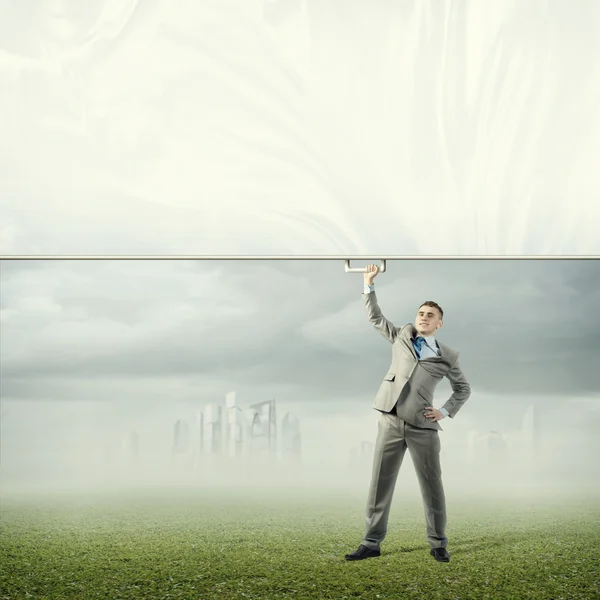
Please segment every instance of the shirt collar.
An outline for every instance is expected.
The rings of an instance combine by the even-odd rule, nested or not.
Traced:
[[[417,332],[414,337],[413,340],[415,340],[420,337],[424,339],[428,344],[437,344],[437,342],[435,338],[435,336],[423,337],[425,336],[420,336],[418,332]]]
[[[415,337],[413,339],[413,343],[418,337],[422,337],[425,341],[425,344],[431,348],[431,349],[438,350],[440,349],[439,345],[436,340],[434,336],[425,337],[421,336],[417,333]]]

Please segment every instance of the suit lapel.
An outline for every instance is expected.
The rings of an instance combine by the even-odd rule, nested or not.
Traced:
[[[442,361],[446,363],[450,366],[455,362],[457,355],[456,351],[453,350],[444,344],[438,342],[439,348],[440,346],[441,355],[431,360]]]
[[[403,344],[408,350],[415,359],[418,360],[418,357],[414,348],[412,341],[415,330],[416,331],[412,325],[408,324],[401,332],[400,338]]]
[[[421,360],[430,361],[439,361],[444,359],[445,357],[445,353],[442,344],[441,344],[436,340],[438,347],[439,353],[437,356],[427,357]]]
[[[405,346],[410,352],[415,359],[419,360],[413,345],[413,339],[417,332],[413,324],[408,324],[402,331],[400,336]],[[424,358],[420,361],[442,361],[448,357],[448,348],[443,344],[437,342],[440,353],[438,356]]]
[[[453,350],[444,344],[437,342],[440,350],[440,355],[435,357],[425,358],[419,361],[415,350],[412,343],[413,336],[416,334],[416,330],[412,324],[408,324],[401,331],[397,339],[398,343],[402,344],[418,364],[433,377],[438,378],[443,377],[452,366],[456,358],[457,353]]]

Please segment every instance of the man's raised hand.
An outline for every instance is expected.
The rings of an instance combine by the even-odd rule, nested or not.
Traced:
[[[367,285],[372,285],[375,278],[379,272],[379,268],[376,264],[371,264],[366,267],[367,272],[364,275],[364,280]]]

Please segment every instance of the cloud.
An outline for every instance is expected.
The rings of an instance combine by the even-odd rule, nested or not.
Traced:
[[[64,262],[47,263],[3,262],[2,267],[2,350],[3,394],[7,397],[85,398],[94,387],[93,397],[109,395],[110,385],[117,385],[133,398],[137,395],[135,382],[151,382],[140,387],[139,395],[159,395],[175,381],[184,382],[178,392],[183,398],[218,395],[230,388],[256,390],[257,396],[271,389],[315,403],[372,397],[390,359],[390,346],[367,322],[361,297],[362,277],[345,274],[337,262],[197,262],[177,261],[133,262]],[[414,261],[393,263],[377,282],[377,294],[384,314],[398,326],[413,320],[416,309],[425,298],[437,299],[446,311],[445,325],[439,336],[461,352],[461,363],[473,387],[473,399],[492,395],[541,397],[552,396],[578,397],[596,393],[597,325],[589,316],[598,304],[599,291],[588,283],[598,280],[599,262]]]

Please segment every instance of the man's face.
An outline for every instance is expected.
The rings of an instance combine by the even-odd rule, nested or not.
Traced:
[[[415,321],[415,327],[421,336],[426,337],[433,335],[443,324],[440,313],[436,308],[428,306],[421,306],[418,311]]]

